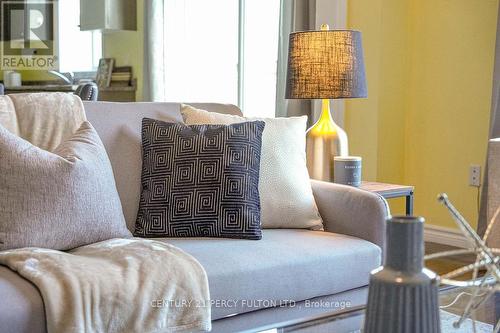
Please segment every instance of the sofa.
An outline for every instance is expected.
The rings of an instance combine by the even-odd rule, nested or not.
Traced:
[[[213,332],[251,331],[255,328],[366,303],[369,272],[381,265],[384,251],[385,221],[389,214],[388,205],[381,196],[352,187],[312,180],[311,184],[316,202],[324,223],[325,231],[314,231],[303,229],[264,229],[262,240],[251,240],[212,238],[164,238],[157,239],[173,244],[195,257],[207,271],[212,303]],[[99,134],[109,155],[128,228],[133,232],[139,201],[139,188],[141,169],[141,151],[140,130],[142,117],[182,122],[179,103],[132,103],[84,102],[86,115]],[[43,301],[36,287],[5,267],[0,266],[0,332],[46,332]],[[241,111],[233,105],[192,103],[196,107],[213,112],[241,115]]]

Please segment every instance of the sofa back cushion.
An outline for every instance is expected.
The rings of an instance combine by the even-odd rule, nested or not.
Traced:
[[[103,102],[83,102],[88,121],[93,125],[100,137],[105,147],[112,165],[117,188],[121,201],[125,218],[130,231],[134,231],[136,218],[138,210],[140,197],[140,184],[142,160],[141,139],[141,122],[144,117],[156,119],[168,122],[183,122],[179,103],[142,102],[128,103]],[[238,108],[232,105],[212,104],[195,104],[191,105],[230,114],[241,114]]]

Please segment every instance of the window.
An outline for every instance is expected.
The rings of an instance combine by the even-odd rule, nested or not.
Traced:
[[[193,102],[214,102],[235,104],[241,107],[245,115],[250,116],[273,117],[275,113],[276,75],[279,28],[279,0],[165,0],[165,95],[169,101]]]
[[[64,0],[58,2],[58,40],[59,72],[90,71],[96,70],[99,60],[102,56],[101,31],[80,31],[79,25],[80,19],[80,0]]]

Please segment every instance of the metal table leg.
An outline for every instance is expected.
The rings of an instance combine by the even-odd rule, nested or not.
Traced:
[[[413,214],[413,192],[410,192],[406,197],[406,215],[408,216],[412,216]]]

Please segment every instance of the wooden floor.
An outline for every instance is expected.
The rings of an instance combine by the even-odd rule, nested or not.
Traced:
[[[460,316],[463,314],[464,310],[470,299],[470,295],[471,291],[459,288],[446,290],[440,294],[440,301],[441,309],[447,312]],[[494,296],[487,298],[485,302],[474,311],[473,317],[480,322],[495,325],[500,318],[500,293],[496,293]],[[447,273],[475,261],[475,256],[471,255],[456,257],[431,260],[425,262],[425,266],[440,275]],[[425,245],[427,254],[450,250],[455,248],[433,243],[426,243]],[[463,280],[471,279],[472,274],[468,274],[456,279]],[[480,271],[479,275],[485,274]],[[466,330],[460,331],[465,332]]]
[[[475,262],[475,256],[471,255],[461,256],[435,259],[429,260],[425,262],[425,266],[439,275],[443,275],[444,274],[471,263]],[[456,249],[456,248],[450,246],[433,243],[425,242],[425,253],[429,254]],[[457,279],[466,280],[471,278],[473,276],[471,274],[467,274]]]

